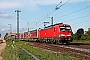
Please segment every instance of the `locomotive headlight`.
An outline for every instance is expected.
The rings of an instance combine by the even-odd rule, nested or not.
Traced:
[[[71,34],[66,35],[69,36],[71,36]]]
[[[63,34],[59,34],[59,38],[61,36],[66,36]]]
[[[61,36],[66,36],[63,34],[61,34]]]

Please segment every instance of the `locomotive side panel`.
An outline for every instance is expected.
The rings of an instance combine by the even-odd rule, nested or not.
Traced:
[[[49,28],[49,29],[40,30],[39,33],[39,38],[52,38],[54,35],[54,29],[53,28]]]
[[[58,27],[58,25],[56,26],[54,26],[54,38],[59,38],[58,35],[59,31],[60,31]]]

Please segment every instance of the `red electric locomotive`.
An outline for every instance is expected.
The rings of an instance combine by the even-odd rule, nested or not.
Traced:
[[[70,25],[68,24],[59,23],[57,24],[56,24],[49,26],[44,28],[46,29],[43,29],[39,30],[39,34],[38,37],[41,42],[42,40],[46,42],[57,43],[68,43],[72,41],[72,30]]]

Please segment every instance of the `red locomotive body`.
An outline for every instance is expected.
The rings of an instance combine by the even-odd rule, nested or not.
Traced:
[[[39,37],[38,38],[42,40],[43,39],[48,39],[45,41],[48,41],[49,39],[51,43],[52,42],[54,42],[57,43],[55,42],[61,43],[59,42],[64,43],[70,43],[68,42],[72,41],[72,35],[71,37],[72,33],[72,30],[69,24],[64,24],[60,23],[58,24],[54,24],[56,25],[46,27],[46,28],[39,31]],[[51,39],[51,40],[50,40],[50,39]]]
[[[52,32],[54,32],[53,28],[49,28],[47,29],[43,29],[39,31],[39,38],[53,38],[54,37],[54,33]]]

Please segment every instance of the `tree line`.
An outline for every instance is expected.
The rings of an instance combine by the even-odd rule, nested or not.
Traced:
[[[84,31],[84,29],[83,28],[79,28],[75,34],[72,34],[73,40],[90,40],[90,28],[88,28],[88,31]]]

